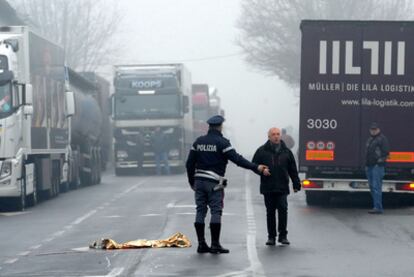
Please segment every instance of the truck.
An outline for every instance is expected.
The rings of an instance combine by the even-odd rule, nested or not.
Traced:
[[[110,121],[110,117],[108,103],[108,99],[110,94],[111,88],[110,82],[101,76],[94,72],[80,72],[81,77],[82,76],[91,82],[94,87],[93,91],[92,96],[96,101],[100,109],[102,123],[101,126],[100,136],[101,167],[102,171],[106,169],[108,162],[110,162],[113,153],[112,148],[112,126]]]
[[[106,111],[107,105],[107,98],[109,94],[109,82],[92,72],[77,72],[67,67],[67,77],[69,86],[69,90],[73,93],[74,101],[75,111],[70,120],[70,142],[68,181],[62,183],[66,185],[65,190],[82,186],[97,184],[101,183],[101,172],[104,168],[109,156],[107,152],[110,148],[108,144],[108,139],[111,138],[110,133],[110,126],[108,125],[109,115]]]
[[[370,188],[365,176],[365,150],[371,123],[376,122],[389,141],[390,149],[382,191],[395,198],[414,196],[414,113],[414,26],[414,22],[404,21],[347,21],[303,20],[300,25],[302,37],[301,56],[300,106],[299,170],[304,176],[303,186],[306,193],[306,200],[309,205],[328,203],[332,196],[341,197],[357,192],[368,193]]]
[[[45,199],[56,196],[62,191],[80,186],[99,183],[101,178],[102,148],[105,131],[102,126],[105,117],[104,108],[108,103],[99,103],[98,97],[109,83],[91,81],[66,66],[63,48],[47,39],[38,35],[25,26],[0,27],[0,204],[13,200],[16,210],[22,210],[37,203],[39,196]]]
[[[215,87],[210,87],[209,92],[209,96],[210,114],[211,116],[216,115],[220,115],[224,117],[225,115],[225,113],[221,106],[221,99],[218,95],[218,89]]]
[[[192,94],[193,116],[193,123],[194,137],[198,137],[207,133],[208,128],[208,124],[206,122],[211,115],[210,110],[209,86],[206,84],[192,84]]]
[[[44,194],[49,197],[59,194],[61,180],[65,179],[68,166],[70,127],[69,116],[73,114],[74,110],[71,92],[65,91],[65,58],[63,49],[59,46],[31,31],[25,26],[7,27],[0,27],[0,173],[0,201],[10,198],[14,200],[18,209],[23,210],[27,204],[35,205],[39,194]]]
[[[119,65],[114,67],[114,92],[111,96],[111,112],[113,121],[115,172],[117,176],[133,172],[148,171],[156,167],[154,149],[151,143],[154,132],[158,126],[168,136],[169,144],[168,158],[170,167],[179,171],[184,170],[186,157],[193,141],[193,125],[191,96],[192,92],[191,74],[183,64],[137,64],[135,65]],[[137,135],[144,139],[142,162],[138,161],[136,139]]]

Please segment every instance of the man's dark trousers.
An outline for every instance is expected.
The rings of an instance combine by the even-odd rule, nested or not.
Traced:
[[[268,238],[273,239],[277,236],[276,229],[276,210],[278,210],[278,230],[280,238],[286,238],[287,234],[287,215],[288,207],[287,198],[287,194],[273,192],[269,192],[264,194],[264,200],[266,208],[267,220]]]

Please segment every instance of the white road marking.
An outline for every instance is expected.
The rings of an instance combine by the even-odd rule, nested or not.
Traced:
[[[92,210],[86,214],[78,218],[73,222],[70,224],[74,225],[78,225],[79,224],[88,218],[93,215],[97,212],[96,208],[95,210]]]
[[[25,211],[23,212],[6,212],[0,213],[0,216],[4,216],[8,217],[12,216],[16,216],[25,214],[32,213],[31,211]]]
[[[115,215],[111,215],[109,216],[103,216],[103,218],[121,218],[126,216]]]
[[[18,261],[18,258],[14,258],[12,259],[7,260],[3,263],[6,264],[12,264]]]
[[[247,239],[247,247],[248,257],[250,264],[250,269],[252,272],[253,276],[265,276],[262,265],[258,257],[256,246],[256,226],[254,213],[254,209],[252,201],[251,191],[249,183],[250,183],[250,176],[246,171],[245,176],[246,208],[246,215],[249,222],[248,226]]]
[[[124,269],[125,268],[116,268],[112,269],[107,275],[88,275],[83,277],[115,277],[119,276],[123,273]]]
[[[169,203],[165,206],[168,208],[194,208],[197,207],[193,204],[187,205],[176,205],[173,203]]]
[[[176,215],[195,215],[195,212],[185,212],[183,213],[176,213]]]
[[[74,225],[68,225],[63,228],[67,230],[68,230],[74,227],[72,226]]]
[[[64,234],[66,232],[63,230],[56,232],[53,234],[52,233],[52,237],[56,237],[55,238]]]
[[[22,252],[16,255],[21,256],[25,256],[29,255],[31,251],[26,251]]]
[[[147,217],[160,216],[161,216],[161,214],[146,214],[142,215],[139,216]]]
[[[250,182],[249,177],[250,176],[247,172],[245,175],[245,183],[246,215],[248,224],[246,240],[247,240],[247,250],[248,258],[250,265],[249,267],[243,270],[230,272],[220,275],[215,277],[247,277],[254,276],[261,277],[265,276],[264,272],[263,267],[258,257],[256,246],[256,224],[254,214],[254,210],[249,183]]]
[[[89,251],[90,248],[88,247],[81,247],[77,248],[72,248],[71,250],[79,252],[85,252]]]
[[[108,277],[115,277],[121,275],[124,270],[124,268],[115,268],[107,275],[105,276]]]
[[[28,249],[35,250],[41,247],[43,245],[39,244],[38,245],[32,246]]]
[[[107,262],[107,268],[110,268],[111,264],[111,263],[108,257],[105,257]]]
[[[50,237],[50,238],[45,239],[42,241],[47,243],[52,241],[53,239],[54,241],[54,237]]]

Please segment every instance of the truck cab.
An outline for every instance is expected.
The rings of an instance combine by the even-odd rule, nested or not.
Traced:
[[[127,172],[137,172],[147,169],[155,168],[155,150],[152,143],[155,130],[160,127],[164,135],[168,137],[168,158],[170,167],[183,170],[187,153],[193,140],[192,129],[191,86],[191,77],[186,68],[180,64],[165,64],[158,65],[115,66],[115,72],[114,87],[115,91],[112,97],[112,116],[114,127],[115,170],[117,175],[121,175]]]

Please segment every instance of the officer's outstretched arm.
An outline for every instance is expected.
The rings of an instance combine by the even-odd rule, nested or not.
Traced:
[[[238,166],[247,169],[249,169],[258,174],[260,174],[260,172],[258,170],[258,165],[249,161],[239,154],[237,153],[235,149],[230,146],[232,148],[231,149],[225,152],[223,151],[228,160],[232,161],[234,163]]]

